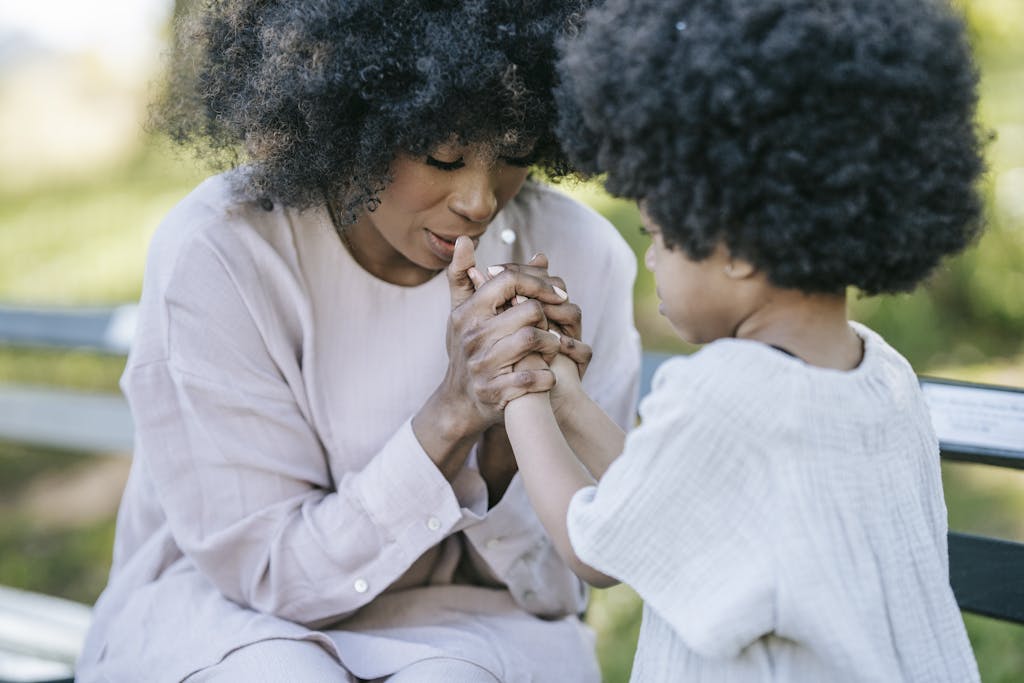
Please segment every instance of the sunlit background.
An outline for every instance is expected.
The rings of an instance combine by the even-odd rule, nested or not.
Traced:
[[[51,305],[112,305],[135,301],[139,293],[147,242],[163,214],[209,171],[143,130],[148,98],[159,71],[175,7],[171,0],[1,0],[0,5],[0,304]],[[989,207],[989,230],[973,249],[947,264],[915,295],[854,301],[853,316],[878,330],[909,358],[919,373],[1024,386],[1024,0],[961,0],[970,22],[982,75],[981,124],[995,134],[987,152],[990,170],[984,185]],[[125,454],[75,454],[0,442],[0,583],[92,603],[104,585],[109,564],[114,515],[127,470]],[[1024,541],[1024,477],[979,466],[946,464],[944,470],[951,527]],[[124,358],[71,352],[0,348],[0,384],[22,383],[114,392]],[[622,587],[598,593],[588,616],[599,634],[606,681],[626,681],[640,617],[636,597]],[[969,616],[966,621],[986,681],[1024,681],[1024,628]],[[647,349],[687,352],[656,313],[651,277],[642,270],[636,288],[637,318]],[[640,254],[636,209],[589,186],[567,188],[610,218]]]

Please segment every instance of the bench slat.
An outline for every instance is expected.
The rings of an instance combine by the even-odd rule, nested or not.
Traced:
[[[37,347],[80,348],[118,355],[127,354],[134,331],[138,307],[132,303],[120,306],[103,308],[38,308],[7,306],[0,306],[0,343],[12,346]]]
[[[134,427],[129,407],[125,399],[120,395],[12,385],[0,385],[0,439],[46,447],[55,447],[84,452],[131,453]]]
[[[950,581],[961,609],[984,616],[1024,624],[1024,544],[998,539],[950,531],[949,536]]]

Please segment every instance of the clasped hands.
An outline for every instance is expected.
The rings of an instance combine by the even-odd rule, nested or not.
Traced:
[[[581,333],[581,309],[569,301],[563,280],[549,275],[547,258],[540,254],[526,264],[506,264],[484,271],[477,268],[471,239],[459,237],[447,274],[451,298],[446,343],[449,364],[442,382],[413,419],[413,430],[423,448],[447,479],[452,480],[459,474],[474,443],[479,445],[477,465],[488,486],[492,506],[499,499],[516,470],[516,462],[503,427],[504,406],[527,393],[549,392],[556,417],[581,391],[580,380],[592,357],[591,347],[579,340]]]
[[[591,347],[581,341],[581,309],[569,301],[564,280],[548,273],[548,260],[544,254],[537,254],[526,264],[502,264],[485,269],[476,265],[471,240],[458,241],[448,274],[452,301],[452,310],[448,331],[449,364],[453,365],[456,358],[464,358],[468,377],[467,392],[474,401],[481,416],[500,422],[502,411],[509,402],[527,393],[551,391],[551,400],[556,411],[578,387],[592,356]]]

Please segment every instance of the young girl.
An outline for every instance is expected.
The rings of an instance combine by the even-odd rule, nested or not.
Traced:
[[[914,372],[906,360],[870,329],[847,320],[845,291],[852,286],[867,294],[911,290],[943,257],[966,246],[978,232],[980,208],[975,186],[983,167],[975,124],[976,78],[961,22],[944,2],[919,0],[611,0],[589,16],[586,32],[567,48],[562,64],[563,144],[587,171],[606,173],[611,192],[638,199],[652,241],[645,260],[655,275],[662,311],[683,339],[706,347],[663,364],[641,409],[642,425],[626,436],[582,393],[575,365],[561,356],[551,365],[558,382],[551,394],[530,393],[508,404],[504,420],[531,500],[559,550],[581,577],[598,586],[623,580],[646,601],[633,681],[739,681],[975,681],[979,675],[948,579],[946,524],[937,444]]]

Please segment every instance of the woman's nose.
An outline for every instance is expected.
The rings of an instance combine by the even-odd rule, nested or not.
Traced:
[[[655,270],[655,262],[654,245],[650,244],[645,252],[644,258],[644,262],[646,267],[649,271],[654,272]]]
[[[449,209],[466,220],[476,223],[486,223],[493,219],[497,209],[496,183],[490,171],[482,169],[476,170],[467,170],[462,173],[458,184],[454,189],[449,198]]]

